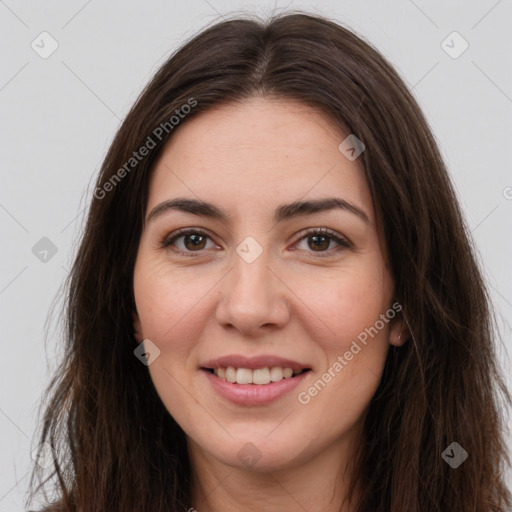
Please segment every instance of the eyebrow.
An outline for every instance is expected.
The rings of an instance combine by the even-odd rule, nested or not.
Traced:
[[[338,209],[350,212],[368,224],[370,224],[369,218],[365,211],[353,204],[341,198],[332,197],[322,199],[303,201],[297,201],[287,204],[281,205],[275,209],[274,216],[274,222],[277,223],[297,217],[327,211]],[[167,200],[154,207],[147,218],[147,223],[169,211],[174,210],[219,220],[226,223],[230,221],[230,216],[220,208],[214,204],[199,200],[187,198],[176,198],[171,200]]]

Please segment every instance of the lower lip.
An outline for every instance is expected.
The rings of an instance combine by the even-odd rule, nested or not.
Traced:
[[[294,377],[283,379],[280,381],[262,385],[231,383],[221,379],[209,371],[202,369],[201,371],[205,374],[213,388],[224,398],[236,404],[248,406],[263,405],[270,403],[290,392],[304,380],[310,371],[304,372]]]

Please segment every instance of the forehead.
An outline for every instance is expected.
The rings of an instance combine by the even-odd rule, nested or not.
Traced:
[[[373,209],[361,161],[349,161],[337,148],[347,136],[327,116],[300,102],[263,98],[251,98],[242,102],[225,105],[208,110],[183,123],[164,148],[154,167],[151,178],[148,208],[173,197],[186,195],[221,204],[225,209],[234,213],[246,209],[250,212],[259,214],[260,210],[268,208],[269,213],[276,203],[336,196],[349,200],[365,209],[372,221]]]

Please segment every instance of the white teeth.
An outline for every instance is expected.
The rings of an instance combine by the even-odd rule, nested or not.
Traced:
[[[267,367],[255,369],[239,368],[229,366],[226,368],[215,368],[214,373],[216,376],[231,383],[263,385],[273,382],[277,382],[285,378],[289,378],[300,373],[300,371],[296,371],[294,372],[292,368],[273,367],[271,368]]]
[[[292,377],[293,373],[293,370],[290,368],[284,368],[283,371],[283,376],[284,378],[288,378]]]
[[[252,384],[253,377],[252,373],[253,373],[250,369],[240,368],[238,368],[236,372],[236,382],[239,384]]]
[[[270,378],[272,382],[274,382],[282,380],[283,376],[283,369],[280,367],[275,367],[270,370]]]
[[[257,369],[253,370],[252,375],[252,382],[255,384],[267,384],[271,382],[270,374],[270,370],[268,368],[264,368],[262,369]]]
[[[226,368],[226,370],[225,374],[227,382],[235,383],[236,381],[236,369],[230,366]],[[221,376],[217,373],[217,368],[214,373],[219,377]]]

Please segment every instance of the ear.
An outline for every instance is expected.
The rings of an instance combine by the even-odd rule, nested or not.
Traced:
[[[142,335],[142,328],[140,320],[138,313],[134,311],[132,314],[133,319],[134,335],[135,338],[138,343],[141,343],[144,339]]]
[[[408,339],[410,335],[409,330],[401,314],[399,317],[395,318],[392,323],[390,328],[389,337],[389,342],[390,344],[398,347],[403,346]]]

